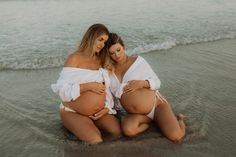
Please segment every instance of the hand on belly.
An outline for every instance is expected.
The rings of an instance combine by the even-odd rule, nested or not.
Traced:
[[[64,105],[74,110],[80,114],[88,116],[90,116],[104,108],[105,104],[105,93],[100,95],[101,94],[99,94],[89,91],[82,93],[81,96],[74,101],[68,102],[64,102]]]
[[[124,109],[129,113],[146,114],[148,114],[151,110],[154,104],[155,92],[151,90],[144,88],[137,90],[131,93],[126,94],[125,92],[121,97],[121,103]]]

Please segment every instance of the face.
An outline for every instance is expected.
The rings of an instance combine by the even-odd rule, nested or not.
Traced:
[[[94,51],[98,53],[99,51],[100,53],[100,51],[105,45],[105,43],[108,39],[108,35],[104,34],[101,35],[95,40],[93,50],[94,48]]]
[[[117,43],[113,45],[109,48],[109,52],[111,57],[115,62],[119,62],[123,61],[126,57],[124,47],[119,43]]]

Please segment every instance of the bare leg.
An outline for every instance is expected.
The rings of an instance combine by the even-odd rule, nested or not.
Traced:
[[[103,141],[101,135],[100,131],[98,129],[90,118],[76,113],[66,111],[63,109],[61,109],[60,112],[62,122],[65,127],[69,130],[78,138],[83,141],[91,144],[95,144],[99,143]]]
[[[181,114],[178,114],[177,118],[178,118],[179,125],[184,135],[185,135],[186,129],[185,123],[184,122],[184,118],[185,118],[183,114],[179,113]]]
[[[123,120],[121,125],[123,133],[127,136],[130,136],[131,137],[136,135],[144,131],[148,128],[151,121],[151,119],[144,115],[138,114],[129,114],[125,116]]]
[[[120,122],[119,121],[115,116],[110,114],[107,114],[105,115],[99,119],[95,121],[94,122],[97,127],[106,131],[110,133],[115,136],[120,136],[121,134]]]
[[[184,137],[185,133],[185,125],[183,121],[183,116],[181,119],[182,114],[181,114],[179,122],[177,119],[172,110],[170,105],[166,102],[160,102],[158,99],[158,104],[156,109],[155,112],[154,120],[156,123],[160,128],[164,135],[169,139],[173,141],[179,141]]]

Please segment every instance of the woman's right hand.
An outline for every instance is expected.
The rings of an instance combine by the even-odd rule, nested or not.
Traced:
[[[91,119],[96,120],[100,119],[102,117],[106,114],[108,114],[109,110],[108,108],[104,107],[104,108],[91,116],[89,116]]]
[[[101,83],[95,82],[91,82],[90,84],[89,82],[90,89],[91,91],[101,95],[102,94],[106,93],[105,92],[105,85]]]

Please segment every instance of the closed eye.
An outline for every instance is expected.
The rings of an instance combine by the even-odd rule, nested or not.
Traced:
[[[110,55],[114,55],[115,53],[114,52],[110,52]]]

